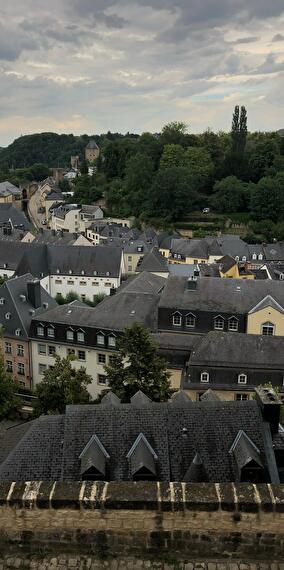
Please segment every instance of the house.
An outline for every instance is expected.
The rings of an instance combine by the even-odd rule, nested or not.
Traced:
[[[122,403],[115,394],[109,393],[96,405],[67,406],[65,415],[43,416],[20,427],[9,430],[0,444],[0,481],[56,481],[60,480],[75,481],[170,481],[198,483],[203,482],[242,482],[279,484],[280,463],[283,456],[283,442],[278,443],[277,455],[273,443],[282,439],[279,433],[279,417],[281,404],[274,392],[257,391],[257,399],[246,402],[233,402],[209,401],[193,402],[181,391],[170,402],[154,403],[141,392],[136,393],[129,403]]]
[[[54,297],[58,294],[65,296],[70,292],[76,292],[83,300],[88,299],[92,300],[99,294],[109,295],[118,288],[121,282],[121,277],[124,272],[124,265],[122,253],[120,248],[110,247],[106,250],[103,246],[92,247],[78,246],[35,245],[30,244],[22,256],[16,270],[17,276],[29,272],[40,280],[44,288]]]
[[[249,335],[242,333],[237,335],[231,331],[226,333],[215,331],[211,331],[196,342],[194,347],[190,354],[187,365],[187,371],[182,382],[183,389],[187,390],[192,399],[198,399],[209,388],[217,394],[219,398],[226,400],[242,400],[251,398],[256,387],[260,385],[270,383],[280,391],[280,395],[284,400],[284,345],[282,337],[255,335]]]
[[[107,382],[104,365],[109,363],[116,349],[116,340],[126,326],[130,326],[135,322],[141,322],[152,331],[156,331],[156,309],[160,293],[166,279],[145,273],[129,280],[122,285],[115,295],[106,298],[94,308],[86,306],[76,301],[70,304],[59,306],[45,313],[42,317],[33,319],[30,331],[32,350],[33,374],[34,383],[41,381],[43,373],[47,366],[52,365],[52,356],[55,352],[61,356],[65,356],[70,353],[75,354],[74,366],[84,365],[94,381],[89,388],[92,398],[97,398],[100,392],[107,387]]]
[[[36,235],[29,233],[22,239],[22,242],[27,242],[35,244],[60,245],[72,245],[76,246],[78,245],[91,246],[90,242],[82,234],[66,232],[62,230],[45,230],[41,227]]]
[[[64,174],[64,179],[65,179],[71,182],[77,178],[79,174],[77,169],[73,168],[72,167],[69,171]]]
[[[114,238],[111,237],[103,241],[105,246],[112,246],[120,247],[123,253],[125,270],[126,274],[132,274],[136,272],[137,265],[143,258],[146,253],[148,253],[151,248],[149,244],[140,239],[136,239]]]
[[[99,157],[100,151],[98,146],[95,140],[91,139],[85,148],[85,159],[87,162],[91,162],[95,161]]]
[[[43,206],[45,209],[45,216],[46,220],[48,220],[51,214],[50,213],[50,209],[51,207],[61,203],[64,202],[64,198],[59,188],[53,188],[51,191],[44,195],[44,202]]]
[[[22,195],[22,191],[17,187],[8,181],[5,181],[0,183],[0,204],[14,204],[16,207],[21,208]]]
[[[213,277],[188,279],[184,277],[177,277],[169,276],[159,302],[158,315],[158,331],[173,331],[192,334],[209,332],[211,330],[256,334],[284,336],[284,290],[282,282],[266,280],[217,279]]]
[[[143,258],[138,261],[136,269],[136,272],[141,272],[146,271],[162,277],[167,277],[169,274],[168,263],[164,256],[162,255],[157,247],[153,247],[149,252],[145,254]]]
[[[10,226],[15,229],[19,229],[23,231],[30,230],[32,226],[28,220],[24,212],[15,207],[15,205],[9,203],[3,204],[3,202],[0,206],[0,227],[5,227]]]
[[[103,211],[99,206],[70,204],[61,204],[56,208],[52,208],[50,224],[51,229],[68,231],[73,233],[76,232],[85,232],[88,227],[92,224],[94,220],[103,218]]]
[[[152,336],[158,346],[158,355],[165,360],[167,364],[167,369],[170,374],[170,378],[171,388],[174,390],[179,390],[183,383],[191,354],[195,347],[203,336],[199,335],[178,334],[172,333],[163,333],[153,333]]]
[[[249,264],[246,262],[237,262],[231,255],[226,255],[219,259],[217,263],[206,264],[204,263],[199,266],[200,275],[204,277],[218,277],[223,278],[246,279],[255,279],[256,275],[253,270],[249,269]]]
[[[1,338],[1,348],[3,355],[5,368],[20,385],[31,389],[31,368],[29,346],[29,330],[31,321],[34,316],[43,314],[48,309],[57,305],[55,301],[41,286],[39,280],[34,280],[31,274],[27,274],[20,277],[8,279],[0,288],[0,319],[2,331]]]

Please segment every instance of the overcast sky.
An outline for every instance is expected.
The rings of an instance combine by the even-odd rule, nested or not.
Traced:
[[[11,0],[0,5],[0,145],[5,145],[21,134],[46,131],[85,133],[91,134],[112,131],[127,132],[160,131],[162,125],[172,120],[181,120],[187,123],[191,132],[200,132],[208,127],[217,130],[230,128],[232,111],[235,104],[246,104],[250,130],[273,130],[284,127],[284,0],[116,0]]]

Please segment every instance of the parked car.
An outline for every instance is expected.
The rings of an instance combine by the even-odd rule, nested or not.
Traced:
[[[201,211],[205,214],[211,213],[210,212],[210,208],[206,207],[208,208],[205,208]]]

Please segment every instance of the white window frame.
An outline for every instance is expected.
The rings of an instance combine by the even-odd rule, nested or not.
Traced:
[[[200,375],[200,382],[203,383],[209,383],[210,381],[210,376],[208,372],[206,371],[202,371]],[[204,378],[205,376],[205,380]]]
[[[266,321],[268,322],[262,323],[261,328],[261,335],[264,336],[274,336],[275,332],[275,324],[270,322],[271,321]],[[272,330],[272,334],[269,333],[269,334],[263,332],[265,327],[267,328],[265,329],[271,328]]]
[[[98,333],[97,336],[96,341],[97,339],[97,344],[100,346],[105,346],[105,337],[102,333]],[[101,338],[101,342],[100,340]]]
[[[43,337],[45,336],[44,332],[45,334],[44,327],[42,325],[38,325],[37,328],[37,336],[39,337]],[[42,332],[39,332],[40,331]]]
[[[192,313],[188,313],[186,316],[185,321],[186,327],[189,328],[195,328],[196,324],[196,316]],[[193,324],[189,324],[188,321],[191,317]]]
[[[38,354],[41,355],[46,355],[46,344],[44,344],[38,343]],[[44,349],[42,350],[40,350],[40,347],[44,347]]]
[[[77,341],[81,343],[84,343],[85,341],[85,332],[83,331],[77,331]]]
[[[222,316],[218,315],[219,316],[214,317],[214,330],[224,330],[225,320]],[[221,322],[222,320],[222,327],[216,326],[216,322],[218,321]]]
[[[38,373],[39,375],[43,375],[44,373],[47,369],[47,365],[43,363],[39,363],[38,366]]]
[[[182,317],[181,313],[177,312],[175,312],[174,314],[173,312],[172,318],[172,322],[173,326],[180,327],[182,326]],[[175,318],[176,320],[178,317],[179,321],[180,322],[175,322]]]
[[[109,335],[108,338],[108,346],[114,348],[116,347],[116,337],[113,335]]]
[[[54,338],[55,336],[55,330],[53,326],[48,326],[47,329],[47,336],[50,338]],[[50,331],[53,331],[51,335],[50,332]]]
[[[239,327],[239,322],[237,318],[233,316],[228,319],[228,331],[233,332],[237,332]],[[236,325],[236,327],[231,328],[231,323],[237,324]]]
[[[25,374],[25,367],[24,363],[21,363],[21,362],[17,364],[17,374],[21,375],[19,376],[24,376]]]
[[[238,376],[238,384],[247,384],[247,375],[243,373],[240,373]]]
[[[69,341],[73,342],[74,340],[74,331],[71,329],[67,329],[66,332],[66,340]]]

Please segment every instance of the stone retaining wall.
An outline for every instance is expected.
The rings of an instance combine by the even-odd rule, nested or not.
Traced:
[[[241,484],[199,484],[143,482],[22,482],[12,483],[0,482],[0,555],[25,551],[27,558],[36,554],[43,558],[48,555],[58,557],[60,552],[92,557],[107,564],[118,559],[133,557],[139,561],[150,560],[166,564],[193,559],[240,558],[254,560],[284,560],[284,486]]]

